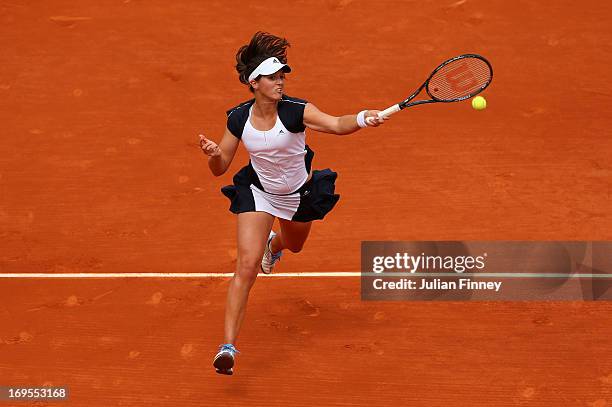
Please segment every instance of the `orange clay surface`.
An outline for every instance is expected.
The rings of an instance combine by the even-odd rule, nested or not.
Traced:
[[[598,0],[550,2],[451,0],[365,2],[346,0],[278,2],[170,1],[12,1],[0,3],[0,273],[232,272],[235,266],[235,218],[219,190],[248,159],[242,146],[227,174],[213,178],[197,142],[200,131],[218,142],[225,126],[225,110],[251,97],[233,69],[235,51],[259,29],[290,39],[287,94],[307,99],[331,115],[355,113],[364,108],[385,108],[409,95],[441,60],[472,51],[488,57],[495,69],[494,83],[485,93],[489,109],[476,113],[468,103],[422,106],[399,113],[382,127],[342,137],[308,131],[308,143],[316,152],[314,167],[338,171],[339,205],[323,222],[316,222],[303,252],[284,256],[278,272],[359,271],[361,240],[612,240],[610,84],[612,4]],[[71,406],[570,406],[603,407],[612,406],[612,307],[611,303],[558,302],[361,302],[358,278],[270,278],[256,282],[238,347],[241,351],[234,377],[215,375],[210,363],[222,336],[223,312],[228,279],[4,279],[0,279],[0,385],[69,385]],[[42,405],[46,403],[0,401],[2,406]]]

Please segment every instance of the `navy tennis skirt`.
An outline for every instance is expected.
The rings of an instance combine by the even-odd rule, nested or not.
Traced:
[[[230,211],[236,214],[247,212],[263,211],[284,219],[300,222],[308,222],[322,219],[334,208],[340,197],[335,191],[335,183],[338,174],[329,169],[311,171],[313,177],[293,193],[278,198],[287,197],[291,202],[284,204],[286,208],[278,213],[263,200],[267,195],[272,201],[275,197],[262,191],[261,185],[253,168],[250,163],[235,174],[233,178],[233,185],[222,187],[221,192],[231,200]],[[251,186],[255,186],[255,195]]]

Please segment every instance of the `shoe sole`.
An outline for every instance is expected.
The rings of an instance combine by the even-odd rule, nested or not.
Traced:
[[[232,369],[234,365],[234,360],[231,356],[227,355],[222,355],[214,360],[213,365],[216,369],[218,373],[223,374],[227,374],[232,375]],[[223,373],[228,372],[230,373]]]

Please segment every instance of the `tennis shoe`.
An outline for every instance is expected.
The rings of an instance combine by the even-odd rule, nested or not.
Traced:
[[[261,265],[261,269],[264,274],[270,274],[272,271],[275,263],[280,260],[282,254],[282,250],[276,253],[272,253],[270,245],[272,240],[276,235],[276,232],[271,231],[268,239],[262,259]]]
[[[231,344],[224,344],[219,346],[219,350],[214,359],[213,364],[216,370],[216,372],[220,374],[231,375],[233,374],[233,368],[235,361],[235,354],[240,352]]]

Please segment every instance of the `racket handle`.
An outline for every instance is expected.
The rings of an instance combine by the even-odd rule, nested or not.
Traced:
[[[378,113],[378,117],[380,118],[381,117],[389,116],[401,110],[398,103],[388,108],[383,111]]]

